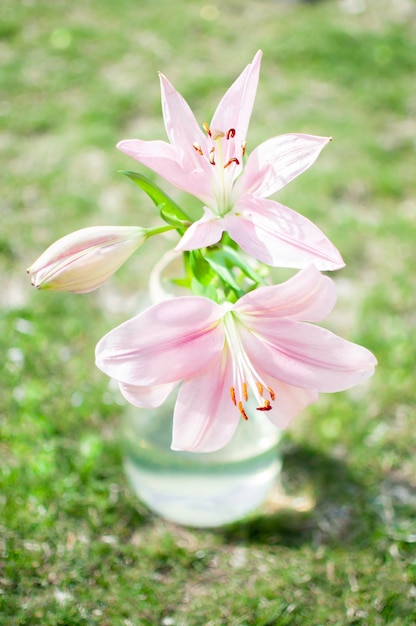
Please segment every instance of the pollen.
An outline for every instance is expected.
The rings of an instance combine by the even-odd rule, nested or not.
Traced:
[[[224,166],[224,169],[228,167],[233,163],[237,163],[235,164],[239,165],[239,161],[236,157],[232,157]]]
[[[268,387],[268,391],[270,395],[271,400],[274,401],[275,401],[276,395],[274,391],[271,387]]]
[[[261,381],[253,381],[251,390],[254,394],[260,406],[255,407],[257,411],[266,412],[272,410],[272,403],[276,397],[274,390],[270,387],[266,387]],[[230,387],[230,397],[232,402],[238,409],[244,420],[248,420],[249,418],[244,406],[249,400],[250,384],[246,381],[242,381],[240,386],[236,389],[235,385]],[[264,397],[264,392],[269,393],[270,399]]]
[[[272,409],[271,403],[270,401],[266,399],[264,402],[263,406],[257,408],[256,410],[261,411],[268,411]]]
[[[246,382],[243,382],[242,386],[242,390],[243,398],[247,403],[248,400],[248,386]]]
[[[199,143],[195,142],[192,144],[194,149],[195,149],[202,157],[203,153],[202,149]]]
[[[211,137],[211,131],[208,124],[205,121],[203,124],[203,127],[209,137]]]
[[[238,403],[238,408],[244,420],[248,421],[248,416],[244,409],[243,404],[241,401],[239,402]]]

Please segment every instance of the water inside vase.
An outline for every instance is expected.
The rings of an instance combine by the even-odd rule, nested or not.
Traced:
[[[224,449],[210,453],[193,453],[170,450],[173,407],[168,403],[157,409],[146,410],[129,407],[124,424],[123,434],[124,464],[126,474],[134,492],[149,508],[160,516],[180,524],[196,527],[216,527],[239,520],[254,510],[265,500],[281,469],[280,445],[281,433],[262,413],[256,419],[242,420],[232,441]]]

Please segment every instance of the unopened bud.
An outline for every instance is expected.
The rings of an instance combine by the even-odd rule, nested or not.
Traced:
[[[100,226],[81,229],[63,237],[54,243],[26,270],[32,277],[32,283],[36,288],[77,293],[86,293],[99,287],[124,263],[133,252],[142,245],[150,233],[145,229],[138,227],[110,226]]]

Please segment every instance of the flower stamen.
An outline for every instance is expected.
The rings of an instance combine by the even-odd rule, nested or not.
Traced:
[[[214,213],[221,217],[230,211],[231,203],[231,194],[234,180],[238,173],[238,169],[229,167],[233,164],[240,167],[245,152],[246,142],[241,142],[241,154],[237,149],[237,155],[233,156],[235,153],[235,144],[233,140],[236,136],[237,132],[235,128],[231,127],[225,132],[217,128],[211,128],[205,121],[201,126],[211,141],[206,145],[202,146],[199,142],[195,141],[192,145],[196,152],[206,160],[211,165],[215,167],[214,180],[214,184],[215,206],[210,207]],[[232,142],[227,145],[225,141],[226,140]]]
[[[248,421],[248,416],[244,409],[242,401],[239,401],[238,404],[238,408],[244,420]]]
[[[249,419],[250,411],[255,408],[260,411],[269,411],[273,409],[272,404],[276,397],[274,390],[266,384],[254,367],[247,354],[244,348],[240,334],[237,321],[232,312],[226,310],[223,320],[225,328],[226,342],[231,354],[232,364],[232,385],[230,388],[230,395],[232,403],[237,407],[241,415],[245,420]]]
[[[235,164],[239,165],[239,160],[235,157],[234,157],[230,159],[229,160],[224,166],[224,169],[228,167],[233,163],[237,163]]]
[[[271,403],[270,401],[266,399],[264,402],[263,406],[255,408],[257,409],[255,410],[262,411],[268,411],[272,409]]]
[[[242,393],[244,401],[248,402],[248,386],[246,382],[243,382],[242,385]]]

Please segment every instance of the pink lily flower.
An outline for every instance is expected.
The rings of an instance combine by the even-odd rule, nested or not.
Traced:
[[[318,392],[334,392],[347,389],[373,375],[376,360],[371,352],[309,322],[321,321],[333,308],[336,298],[334,283],[311,265],[284,283],[274,286],[261,287],[245,295],[234,304],[228,303],[218,304],[204,297],[186,296],[158,303],[111,331],[98,342],[96,349],[96,364],[106,374],[119,382],[121,392],[131,404],[145,408],[160,406],[181,380],[173,418],[173,449],[206,452],[217,450],[230,441],[241,418],[250,419],[258,410],[280,428],[284,428],[299,412],[318,398]]]
[[[84,293],[92,291],[102,285],[144,242],[151,230],[138,227],[110,226],[98,226],[85,228],[74,232],[58,240],[48,247],[38,259],[27,269],[27,273],[32,275],[32,285],[39,289]]]
[[[245,165],[243,157],[246,151],[246,136],[258,84],[261,56],[260,50],[227,92],[217,107],[210,125],[203,124],[204,131],[199,127],[189,106],[164,75],[160,74],[163,117],[170,144],[164,141],[123,140],[116,146],[122,151],[156,172],[177,187],[199,198],[204,204],[204,215],[189,227],[178,244],[177,250],[192,250],[212,245],[219,241],[224,231],[248,254],[267,264],[275,266],[302,268],[314,261],[319,270],[332,270],[345,266],[338,251],[321,231],[312,222],[291,209],[268,198],[312,165],[330,138],[301,134],[285,134],[267,140],[252,151]]]

